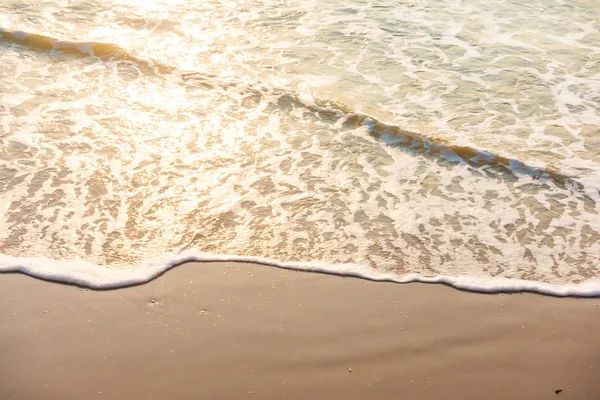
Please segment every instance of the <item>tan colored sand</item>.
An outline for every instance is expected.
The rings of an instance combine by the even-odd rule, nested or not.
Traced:
[[[18,274],[0,275],[0,399],[362,399],[600,399],[600,299],[563,299],[532,295],[487,295],[467,293],[439,285],[374,283],[362,280],[280,270],[275,268],[235,263],[191,263],[175,269],[147,285],[115,291],[98,292],[40,281]]]

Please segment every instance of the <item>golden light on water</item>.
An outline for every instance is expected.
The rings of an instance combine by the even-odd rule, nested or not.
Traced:
[[[598,203],[593,126],[600,126],[594,99],[599,95],[589,48],[600,49],[587,16],[560,11],[561,26],[534,19],[525,5],[514,18],[508,9],[490,17],[484,2],[472,2],[469,20],[450,3],[439,18],[424,18],[436,8],[399,6],[389,11],[359,6],[353,11],[324,2],[139,2],[115,0],[108,4],[32,3],[31,20],[20,19],[17,13],[0,13],[0,26],[5,27],[0,55],[0,87],[6,110],[1,114],[0,181],[3,189],[0,222],[9,228],[0,234],[0,252],[15,258],[31,255],[59,260],[77,259],[124,269],[189,248],[209,253],[264,257],[285,262],[319,261],[329,265],[356,263],[395,274],[417,273],[426,276],[495,276],[553,283],[566,279],[576,284],[597,275],[595,268],[600,257]],[[573,32],[557,45],[550,45],[561,29]],[[519,37],[502,30],[519,25]],[[527,62],[514,55],[526,52]]]

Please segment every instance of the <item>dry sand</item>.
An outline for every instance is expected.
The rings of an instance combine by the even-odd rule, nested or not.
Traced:
[[[236,263],[188,263],[143,286],[111,291],[94,291],[36,280],[19,274],[0,274],[0,399],[338,399],[600,399],[600,299],[548,298],[534,294],[492,295],[466,293],[442,285],[375,283],[363,280],[281,270],[276,268]]]

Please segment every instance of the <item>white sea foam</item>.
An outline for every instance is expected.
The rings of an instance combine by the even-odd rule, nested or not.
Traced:
[[[0,272],[19,272],[42,279],[97,289],[114,289],[142,284],[154,279],[171,269],[189,262],[230,262],[253,263],[285,269],[329,274],[344,277],[355,277],[379,282],[408,283],[414,282],[449,285],[458,289],[484,293],[530,292],[563,297],[569,296],[588,297],[600,297],[600,280],[593,280],[578,284],[568,284],[556,285],[517,279],[476,277],[472,276],[437,276],[429,277],[412,273],[400,275],[392,272],[383,272],[364,264],[341,264],[333,265],[322,262],[284,262],[253,256],[214,255],[188,249],[175,254],[166,255],[145,261],[142,266],[120,269],[103,267],[83,261],[58,261],[50,259],[20,258],[0,256]]]
[[[442,9],[425,1],[418,4],[353,4],[312,1],[194,2],[193,11],[184,3],[112,0],[108,3],[28,0],[0,5],[0,25],[16,37],[0,44],[0,247],[3,268],[95,287],[112,287],[145,281],[186,258],[211,259],[210,254],[231,254],[233,259],[397,281],[439,281],[470,290],[527,290],[559,295],[597,295],[600,258],[600,160],[598,156],[600,78],[597,68],[600,45],[593,4],[576,6],[528,4],[490,4],[484,1],[450,2]]]

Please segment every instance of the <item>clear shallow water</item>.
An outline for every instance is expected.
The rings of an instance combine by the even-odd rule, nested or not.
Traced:
[[[7,1],[0,6],[0,254],[0,270],[22,269],[34,274],[99,286],[145,280],[172,262],[218,254],[276,260],[278,265],[320,269],[397,280],[439,280],[475,289],[526,289],[558,293],[599,293],[600,211],[600,8],[591,1],[542,1],[534,3],[463,1],[449,3],[430,0],[410,2],[200,2],[136,2]]]

